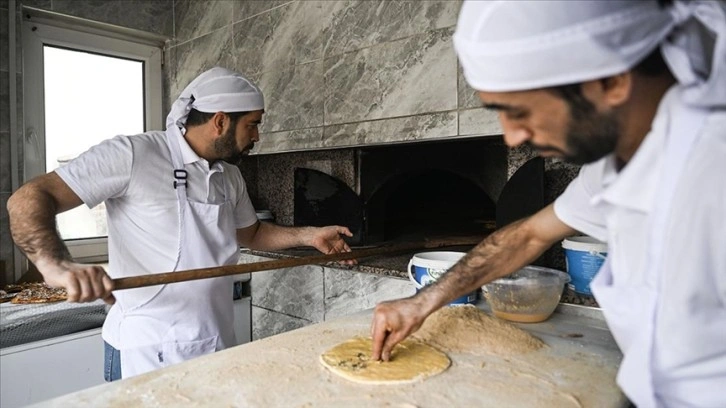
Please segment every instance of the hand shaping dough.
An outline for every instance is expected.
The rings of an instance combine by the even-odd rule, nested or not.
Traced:
[[[441,373],[450,366],[450,360],[445,354],[422,342],[414,339],[407,339],[395,346],[392,352],[391,360],[387,362],[377,361],[370,361],[372,342],[371,338],[356,337],[339,344],[322,354],[320,358],[322,364],[336,374],[351,381],[369,384],[397,384],[413,382]]]

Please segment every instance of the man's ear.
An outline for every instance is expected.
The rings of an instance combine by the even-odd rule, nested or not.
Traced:
[[[602,87],[603,99],[604,102],[611,107],[617,107],[622,105],[630,98],[632,90],[632,82],[633,78],[631,72],[627,72],[605,78],[604,78],[599,81]]]
[[[227,115],[223,112],[216,112],[211,119],[211,123],[214,130],[216,136],[224,134],[225,127],[225,123],[227,123],[228,119]]]

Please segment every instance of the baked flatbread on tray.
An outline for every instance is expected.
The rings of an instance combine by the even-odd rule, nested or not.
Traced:
[[[8,284],[4,289],[11,303],[16,304],[34,304],[58,302],[67,300],[67,293],[65,288],[52,288],[43,283],[23,283],[19,284]]]

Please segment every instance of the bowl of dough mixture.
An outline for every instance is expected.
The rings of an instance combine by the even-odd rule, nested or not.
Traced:
[[[544,321],[553,313],[558,304],[565,285],[570,279],[569,275],[564,272],[549,268],[534,266],[527,266],[506,277],[495,280],[482,286],[483,294],[493,313],[497,317],[514,322],[531,323]]]

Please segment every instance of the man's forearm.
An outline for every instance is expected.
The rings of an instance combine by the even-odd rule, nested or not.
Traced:
[[[422,302],[422,307],[433,311],[455,299],[463,294],[468,293],[493,280],[510,274],[533,261],[550,246],[552,242],[543,242],[532,238],[531,226],[527,224],[529,219],[524,219],[511,224],[489,236],[469,252],[453,267],[436,282],[422,289],[418,296]]]
[[[68,250],[56,229],[55,216],[58,210],[56,203],[52,196],[31,186],[25,186],[19,190],[8,200],[7,207],[9,216],[11,235],[16,245],[24,252],[31,262],[71,260],[71,257]]]
[[[307,236],[306,231],[310,227],[288,227],[264,222],[260,222],[259,229],[255,235],[253,242],[250,243],[250,248],[260,250],[277,250],[300,246],[307,246],[311,244],[306,239]]]

